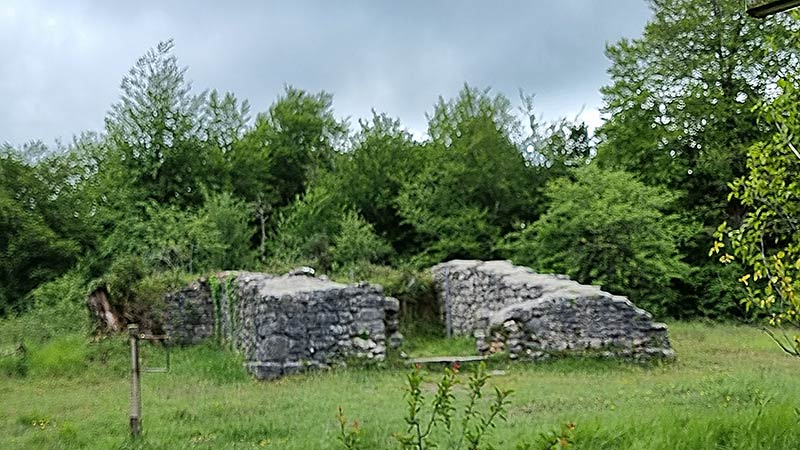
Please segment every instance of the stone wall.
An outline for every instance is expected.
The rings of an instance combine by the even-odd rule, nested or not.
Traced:
[[[278,277],[262,273],[226,272],[208,280],[201,280],[166,297],[165,329],[177,343],[192,344],[208,338],[215,338],[242,352],[249,371],[259,378],[271,379],[313,367],[325,368],[351,358],[381,360],[385,357],[387,345],[398,346],[403,341],[398,329],[399,301],[384,296],[381,287],[367,284],[344,285],[321,278],[287,275]]]
[[[475,336],[479,353],[507,352],[512,358],[526,357],[539,360],[557,354],[574,353],[636,358],[673,357],[666,326],[652,321],[651,315],[636,306],[624,297],[612,295],[595,286],[582,285],[563,276],[538,274],[526,267],[515,266],[507,261],[492,261],[456,260],[436,265],[432,270],[440,301],[442,316],[446,320],[448,299],[453,333]]]
[[[171,343],[181,345],[196,344],[209,337],[214,333],[214,310],[209,285],[207,279],[201,279],[192,283],[186,288],[165,295],[163,327],[165,334],[169,334]]]

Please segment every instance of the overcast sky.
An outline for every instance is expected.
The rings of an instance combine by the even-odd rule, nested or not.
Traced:
[[[0,0],[0,141],[17,145],[33,139],[70,141],[73,135],[85,130],[102,130],[104,116],[119,94],[119,82],[138,57],[162,40],[174,37],[179,62],[189,67],[187,75],[196,90],[211,88],[231,92],[250,101],[253,114],[267,109],[287,83],[311,91],[325,90],[333,93],[336,115],[351,118],[368,117],[372,108],[400,118],[403,124],[418,135],[426,131],[425,116],[439,96],[452,97],[465,82],[482,87],[488,86],[517,100],[519,89],[536,94],[536,111],[546,119],[580,116],[592,126],[599,125],[600,87],[607,83],[605,45],[622,37],[639,37],[650,13],[645,0],[377,1],[184,1],[150,0],[126,1]]]

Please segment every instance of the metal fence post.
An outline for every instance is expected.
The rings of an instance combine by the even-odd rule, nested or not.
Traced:
[[[131,358],[131,398],[130,421],[131,436],[135,439],[139,437],[141,433],[141,389],[140,378],[139,355],[138,343],[139,335],[139,327],[135,324],[129,324],[128,329],[130,338]]]

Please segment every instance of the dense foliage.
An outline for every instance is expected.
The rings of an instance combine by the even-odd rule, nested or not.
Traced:
[[[800,153],[797,149],[800,130],[800,89],[796,81],[785,80],[779,84],[784,93],[774,101],[759,108],[764,120],[774,131],[771,137],[752,146],[747,153],[747,173],[731,182],[732,196],[749,209],[742,219],[736,223],[723,223],[716,234],[719,240],[714,243],[709,253],[725,265],[740,262],[743,266],[739,280],[748,293],[742,300],[748,307],[766,313],[772,326],[790,326],[794,328],[792,335],[785,334],[775,338],[786,352],[800,356],[800,293],[800,181],[797,176],[800,171]]]
[[[651,0],[654,16],[640,39],[623,40],[608,48],[607,53],[612,62],[610,72],[612,83],[603,89],[609,120],[598,130],[599,140],[596,164],[629,171],[646,184],[668,188],[680,197],[672,211],[702,225],[695,234],[681,243],[681,251],[693,270],[680,287],[681,309],[691,314],[721,315],[736,310],[740,293],[731,274],[706,256],[717,225],[724,220],[740,217],[746,209],[739,201],[728,201],[727,183],[744,174],[747,147],[772,133],[759,120],[753,106],[776,95],[776,81],[800,70],[800,22],[786,14],[761,21],[747,17],[739,0]]]
[[[744,16],[739,0],[651,0],[654,16],[640,38],[609,45],[611,83],[603,89],[607,121],[593,134],[585,124],[562,120],[542,124],[533,113],[532,97],[523,95],[518,110],[506,96],[467,85],[452,99],[439,98],[429,113],[427,135],[417,140],[398,120],[377,112],[354,125],[335,117],[332,94],[287,87],[267,110],[250,118],[249,104],[228,93],[194,92],[170,42],[163,42],[140,58],[122,81],[120,98],[110,109],[103,132],[81,134],[68,145],[50,149],[39,142],[0,151],[0,315],[29,310],[48,296],[79,299],[92,288],[105,287],[113,303],[132,317],[149,309],[145,305],[185,275],[227,269],[284,269],[301,263],[347,279],[375,274],[392,281],[446,259],[507,257],[541,271],[561,272],[631,298],[661,315],[718,317],[744,314],[739,304],[745,287],[736,282],[745,266],[754,279],[758,271],[750,251],[725,267],[706,257],[717,225],[724,220],[734,228],[755,221],[768,229],[768,252],[788,268],[798,244],[790,209],[796,203],[791,180],[797,169],[779,136],[794,136],[794,84],[779,81],[800,71],[800,23],[788,14],[760,22]],[[762,191],[776,179],[785,180],[788,197]],[[753,107],[771,103],[772,117],[762,122]],[[763,217],[765,201],[790,215]],[[729,200],[727,184],[736,178],[735,195]],[[403,269],[389,277],[381,267]]]
[[[674,309],[679,303],[673,284],[687,275],[689,267],[681,261],[676,245],[680,238],[682,227],[677,216],[667,214],[675,200],[674,196],[664,189],[649,186],[635,180],[633,176],[624,172],[604,171],[590,165],[575,172],[575,179],[560,178],[551,183],[545,192],[551,206],[536,222],[510,235],[505,246],[513,260],[549,272],[565,274],[582,283],[599,283],[612,292],[626,292],[634,302],[654,312],[680,315],[682,311]]]

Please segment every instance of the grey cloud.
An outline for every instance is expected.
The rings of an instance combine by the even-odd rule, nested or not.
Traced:
[[[175,38],[177,54],[197,89],[216,88],[250,100],[254,112],[264,111],[288,83],[309,90],[327,90],[334,94],[337,114],[355,118],[368,116],[371,108],[399,117],[406,126],[419,133],[425,130],[424,112],[429,111],[438,96],[452,97],[464,83],[491,87],[515,99],[518,88],[536,94],[538,112],[551,119],[577,114],[583,106],[592,117],[602,102],[597,89],[607,82],[604,45],[621,37],[637,37],[650,14],[645,0],[477,1],[303,1],[289,2],[141,1],[137,2],[4,0],[0,7],[0,98],[5,100],[0,108],[0,140],[18,144],[37,137],[49,142],[58,137],[66,139],[85,129],[101,130],[106,111],[118,96],[120,79],[139,56],[162,39]]]

